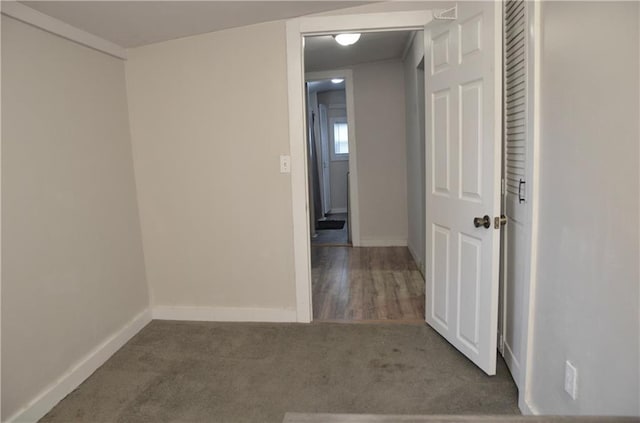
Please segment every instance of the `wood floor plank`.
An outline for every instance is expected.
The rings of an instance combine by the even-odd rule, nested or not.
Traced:
[[[406,247],[363,247],[357,248],[345,247],[312,246],[312,292],[314,320],[346,321],[400,321],[415,322],[424,320],[425,283],[411,255]]]

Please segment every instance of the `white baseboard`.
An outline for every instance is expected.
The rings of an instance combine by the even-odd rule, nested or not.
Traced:
[[[423,259],[418,257],[413,247],[408,243],[407,242],[407,246],[412,257],[417,266],[419,271],[423,277],[424,279],[425,277],[425,267],[424,269],[425,264],[423,263]]]
[[[519,399],[518,404],[520,410],[523,415],[540,415],[540,413],[538,409],[527,401],[526,400],[523,395],[519,395]]]
[[[358,246],[365,247],[407,247],[407,240],[405,239],[361,239]]]
[[[341,208],[332,208],[328,214],[346,213],[348,212],[348,209],[345,207]]]
[[[508,343],[505,337],[503,344],[504,350],[503,357],[506,364],[517,387],[521,390],[521,377],[520,364],[515,355],[511,347]]]
[[[23,408],[5,421],[8,423],[37,422],[60,401],[75,389],[116,352],[128,341],[151,321],[151,311],[145,309],[112,335],[94,349],[57,380],[47,387]]]
[[[241,322],[297,322],[297,314],[295,309],[247,308],[219,307],[199,307],[177,306],[155,306],[152,310],[152,319],[164,320],[200,321]]]

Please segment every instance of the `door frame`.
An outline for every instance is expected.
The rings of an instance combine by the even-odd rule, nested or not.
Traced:
[[[304,72],[302,37],[306,35],[321,35],[344,31],[423,30],[425,25],[433,20],[433,13],[429,10],[418,11],[362,14],[337,16],[297,18],[288,21],[286,26],[290,153],[292,157],[292,171],[291,175],[296,301],[297,322],[312,322],[310,243],[308,241],[309,228],[305,129],[304,98],[303,94]],[[528,315],[526,320],[523,368],[523,385],[519,390],[519,408],[525,414],[538,414],[530,401],[530,382],[534,329],[532,316],[535,308],[535,297],[537,250],[537,228],[539,224],[538,200],[540,120],[541,42],[541,7],[538,1],[527,5],[533,18],[531,43],[532,59],[531,67],[532,95],[532,109],[531,127],[533,131],[532,146],[532,169],[530,197],[533,204],[531,212],[531,241],[529,283],[526,300]]]
[[[536,284],[537,242],[539,218],[538,208],[539,200],[540,120],[540,107],[542,27],[540,2],[526,2],[525,6],[528,19],[526,29],[528,33],[527,48],[529,52],[527,68],[528,76],[527,99],[527,118],[528,122],[527,135],[528,148],[526,162],[526,172],[529,221],[527,227],[529,239],[525,256],[525,268],[522,282],[524,286],[522,327],[518,327],[522,332],[522,354],[520,358],[520,375],[512,375],[518,387],[518,407],[524,415],[538,415],[538,411],[532,404],[530,399],[531,389],[532,362],[531,358],[533,350],[535,291]],[[498,349],[512,373],[510,362],[514,359],[511,351],[505,351],[505,333],[508,329],[508,304],[506,300],[508,293],[506,282],[507,267],[511,264],[508,252],[508,241],[504,241],[503,246],[505,250],[501,255],[501,263],[500,298],[501,302]],[[503,156],[506,142],[503,137]]]
[[[519,389],[519,408],[525,415],[539,414],[531,402],[531,392],[532,358],[534,339],[534,323],[535,293],[537,278],[538,228],[539,222],[539,190],[541,121],[541,89],[542,19],[542,7],[541,2],[526,2],[527,13],[530,18],[526,28],[530,35],[527,47],[531,53],[528,68],[530,84],[528,88],[528,118],[530,124],[526,135],[529,139],[531,154],[527,157],[528,175],[531,181],[530,193],[529,226],[530,234],[529,241],[529,250],[526,256],[527,264],[524,281],[525,289],[523,301],[526,315],[523,321],[523,353],[521,365],[521,385]]]
[[[304,36],[333,34],[337,32],[345,32],[354,31],[361,32],[407,30],[423,30],[425,25],[433,20],[433,13],[429,10],[412,11],[297,18],[286,22],[286,46],[288,87],[289,133],[291,164],[292,212],[293,230],[294,262],[294,273],[296,292],[296,316],[298,322],[307,323],[312,322],[311,273],[311,263],[309,235],[310,231],[307,157],[304,83],[305,79],[303,41]],[[357,208],[358,204],[353,202],[351,209]]]
[[[344,79],[344,84],[348,132],[349,155],[348,160],[349,172],[348,181],[349,185],[348,198],[349,209],[348,207],[351,241],[353,246],[360,246],[360,235],[358,191],[358,180],[356,142],[355,121],[354,90],[353,73],[351,69],[338,69],[334,70],[311,72],[305,73],[305,82],[336,78],[340,78]],[[329,162],[331,162],[331,153],[330,136],[329,139]],[[328,115],[326,120],[329,121]]]

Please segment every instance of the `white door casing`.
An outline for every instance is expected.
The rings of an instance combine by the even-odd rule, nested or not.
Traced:
[[[502,301],[504,306],[502,321],[503,357],[519,390],[519,402],[522,410],[530,409],[526,402],[528,394],[527,375],[530,371],[529,364],[533,295],[535,276],[536,232],[532,230],[537,224],[536,191],[539,129],[539,64],[541,36],[540,27],[540,3],[520,0],[511,0],[504,3],[504,65],[505,71],[503,140],[505,189],[504,194],[504,210],[509,222],[505,229],[506,240],[503,247],[504,278],[502,284]]]
[[[308,239],[310,230],[309,226],[308,193],[308,173],[306,161],[304,98],[303,88],[304,80],[303,37],[307,35],[329,35],[339,32],[356,31],[360,32],[373,31],[419,30],[432,20],[432,12],[425,10],[404,11],[347,15],[303,17],[288,20],[286,24],[287,68],[289,121],[289,142],[291,161],[292,223],[293,227],[294,271],[296,291],[296,313],[298,322],[310,322],[312,318],[310,246]],[[351,141],[356,139],[355,126],[349,124],[350,156],[349,164],[350,172],[350,206],[352,241],[354,246],[359,246],[359,222],[354,217],[358,216],[359,205],[357,191],[357,183],[353,183],[357,175],[356,151],[352,149]],[[347,84],[347,115],[353,115],[352,84]],[[345,81],[349,81],[352,75],[350,71],[344,70]]]
[[[427,114],[426,127],[426,283],[426,321],[452,344],[489,375],[495,375],[497,348],[498,287],[500,230],[494,229],[494,217],[500,216],[501,140],[501,25],[500,4],[491,2],[458,3],[456,19],[425,26],[425,92]],[[491,228],[476,228],[472,220],[487,215],[491,218]]]
[[[459,3],[457,20],[426,26],[433,19],[430,12],[399,12],[295,19],[287,22],[287,48],[289,87],[290,141],[292,160],[292,187],[296,290],[296,305],[299,322],[309,322],[311,317],[310,260],[308,240],[308,195],[305,184],[307,171],[304,159],[304,114],[300,114],[303,105],[301,91],[303,68],[301,36],[350,31],[424,29],[427,59],[425,79],[427,126],[426,163],[433,168],[426,172],[427,280],[427,321],[450,342],[488,374],[495,374],[498,293],[499,230],[473,227],[473,217],[485,215],[498,216],[500,209],[499,183],[501,162],[500,152],[501,104],[501,17],[498,3]]]
[[[527,98],[528,80],[527,76],[528,54],[527,7],[523,0],[504,2],[505,29],[504,48],[505,85],[504,90],[504,159],[505,191],[504,196],[505,214],[510,222],[506,229],[506,240],[504,248],[505,259],[504,298],[503,339],[505,360],[517,385],[521,387],[521,358],[523,354],[523,317],[524,285],[527,266],[530,241],[530,206],[527,193],[531,181],[527,174],[528,138],[528,110]]]

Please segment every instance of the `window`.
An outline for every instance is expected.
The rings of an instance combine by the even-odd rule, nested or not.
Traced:
[[[336,156],[341,155],[346,155],[349,153],[348,140],[348,130],[347,123],[339,122],[333,123],[334,143],[334,151]]]

